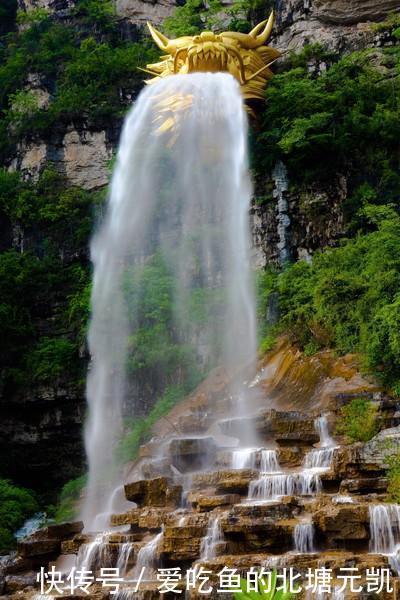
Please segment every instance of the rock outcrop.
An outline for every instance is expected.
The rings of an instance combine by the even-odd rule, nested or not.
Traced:
[[[335,436],[335,423],[342,407],[361,393],[353,389],[352,382],[356,376],[354,358],[337,359],[324,353],[312,358],[301,357],[285,345],[277,353],[270,355],[268,379],[263,377],[262,365],[252,389],[257,399],[252,425],[258,425],[258,446],[239,452],[232,442],[240,429],[231,426],[234,421],[217,420],[226,402],[224,379],[214,374],[188,399],[155,426],[153,440],[142,449],[140,457],[132,466],[125,489],[126,500],[135,503],[128,511],[111,515],[110,526],[125,529],[109,530],[101,534],[82,533],[82,523],[49,527],[19,544],[17,556],[9,560],[5,585],[7,594],[19,593],[18,598],[28,599],[34,585],[33,574],[38,560],[45,566],[59,553],[66,559],[76,557],[95,573],[102,567],[119,567],[127,579],[139,568],[145,568],[147,576],[140,589],[147,599],[158,598],[155,569],[159,567],[187,569],[195,564],[210,570],[210,581],[215,584],[222,567],[234,568],[243,573],[253,567],[292,568],[304,579],[309,569],[332,569],[333,586],[337,584],[342,568],[359,568],[361,585],[365,584],[366,569],[390,568],[390,557],[373,552],[376,542],[371,513],[379,503],[384,507],[387,485],[385,457],[372,453],[382,439],[397,439],[399,418],[395,401],[367,387],[363,393],[378,405],[380,423],[393,426],[366,443],[349,443],[346,439]],[[306,366],[314,370],[317,359],[324,366],[318,377],[313,379],[315,411],[299,410],[284,411],[267,407],[282,399],[282,352],[287,358],[285,382],[304,377]],[[204,438],[177,437],[177,427],[187,419],[195,420],[199,404],[206,407],[224,434],[219,438],[216,425]],[[154,461],[161,463],[168,474],[143,478],[146,466]],[[106,599],[106,591],[96,584],[90,587],[91,597]],[[201,446],[208,461],[207,466],[196,464],[196,456]],[[397,512],[389,508],[389,519],[393,518],[393,536],[397,538]],[[398,585],[397,573],[392,569],[390,577],[395,590]],[[133,593],[128,582],[121,584],[123,594]],[[380,596],[385,600],[397,598],[395,591]],[[188,455],[195,458],[191,472],[186,462]],[[175,464],[185,464],[185,473],[178,471]],[[196,591],[191,590],[189,598],[197,598]],[[208,443],[213,450],[209,455],[205,447]],[[164,464],[163,453],[169,458]],[[182,579],[179,589],[185,588]]]

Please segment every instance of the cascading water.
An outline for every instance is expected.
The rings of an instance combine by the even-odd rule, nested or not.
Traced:
[[[270,450],[259,448],[245,448],[240,450],[235,450],[232,454],[232,464],[231,462],[232,469],[237,469],[250,468],[255,469],[259,467],[260,473],[271,473],[280,471],[279,463],[278,462],[276,450]]]
[[[129,542],[123,543],[119,553],[116,567],[121,575],[125,575],[127,572],[131,556],[134,551],[134,547],[133,543]]]
[[[320,416],[315,423],[315,427],[320,436],[320,447],[312,450],[305,456],[304,467],[306,469],[319,469],[326,470],[330,468],[335,451],[338,447],[334,440],[329,436],[328,423],[325,416]]]
[[[215,557],[217,552],[218,544],[223,541],[223,535],[220,524],[220,520],[218,516],[211,518],[209,523],[206,535],[203,539],[201,544],[200,553],[200,560],[209,560]]]
[[[374,554],[382,554],[389,557],[389,561],[394,571],[400,575],[400,505],[394,504],[378,504],[376,505],[370,505],[369,509],[370,525],[370,552]]]
[[[100,566],[109,566],[110,559],[109,548],[109,538],[110,532],[104,532],[97,535],[91,543],[83,544],[79,549],[77,557],[77,568],[85,568],[89,570],[94,570]]]
[[[140,579],[145,580],[150,579],[152,573],[157,567],[159,560],[157,552],[159,545],[161,544],[164,533],[161,531],[139,550],[135,566],[133,570],[132,577],[135,581]]]
[[[314,524],[310,521],[306,521],[297,524],[294,529],[293,538],[294,543],[295,551],[302,554],[315,553],[314,534]]]
[[[144,89],[125,121],[105,217],[90,246],[94,269],[89,344],[92,360],[88,375],[87,394],[89,409],[85,438],[89,469],[87,492],[82,514],[86,529],[100,530],[108,519],[111,493],[122,481],[115,463],[115,446],[121,436],[124,415],[134,415],[134,397],[142,381],[130,374],[140,372],[141,352],[146,335],[154,334],[152,350],[156,359],[151,379],[161,390],[170,382],[172,366],[163,362],[165,353],[162,340],[175,345],[181,360],[173,375],[179,384],[190,356],[205,369],[218,364],[230,369],[251,364],[256,355],[255,312],[249,254],[250,246],[248,216],[251,191],[248,174],[246,142],[247,122],[238,83],[227,73],[196,73],[162,79]],[[141,301],[148,285],[161,286],[158,305],[144,313]],[[155,312],[170,318],[170,329],[151,329]],[[148,281],[151,269],[165,273],[164,283]],[[174,297],[170,315],[165,300],[169,293]],[[238,390],[232,389],[232,394],[240,396]]]
[[[320,474],[328,470],[331,466],[335,450],[339,448],[329,434],[326,416],[322,416],[315,421],[315,427],[320,436],[320,446],[311,450],[304,458],[302,471],[292,473],[283,472],[278,463],[276,451],[272,450],[262,450],[260,465],[260,479],[250,482],[248,501],[264,502],[273,501],[280,497],[295,494],[303,496],[311,496],[319,493],[322,489]],[[255,467],[255,451],[237,451],[233,455],[234,464],[239,464],[239,459],[247,462],[242,466],[250,466]]]

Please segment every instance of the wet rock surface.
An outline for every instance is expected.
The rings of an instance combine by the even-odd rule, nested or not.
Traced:
[[[137,461],[128,471],[125,495],[133,508],[110,516],[110,530],[102,533],[82,533],[82,523],[49,526],[19,544],[18,553],[0,573],[7,595],[22,593],[25,599],[32,584],[32,575],[39,563],[52,561],[59,552],[81,560],[84,555],[95,572],[102,566],[113,567],[120,566],[127,578],[141,565],[149,570],[149,580],[145,582],[141,596],[152,600],[159,597],[154,569],[179,567],[184,571],[196,564],[211,570],[211,581],[216,582],[222,567],[236,568],[243,573],[252,567],[293,568],[304,578],[309,569],[328,568],[336,578],[343,567],[355,567],[361,570],[390,567],[388,556],[374,550],[376,542],[371,514],[373,508],[381,505],[395,535],[400,511],[385,504],[387,484],[386,455],[378,450],[382,441],[389,439],[397,440],[398,426],[384,429],[368,443],[353,443],[335,436],[336,423],[342,407],[358,395],[353,386],[355,375],[354,357],[334,361],[326,353],[309,359],[314,385],[314,409],[301,410],[298,398],[287,395],[285,409],[281,408],[285,385],[282,375],[296,385],[296,378],[304,377],[307,361],[292,349],[285,349],[282,357],[279,351],[269,359],[275,362],[277,376],[272,380],[260,370],[257,380],[254,411],[248,418],[257,434],[252,447],[240,447],[231,436],[239,428],[239,420],[220,419],[228,401],[221,378],[215,379],[216,387],[194,395],[154,429],[159,433],[142,450]],[[176,437],[176,424],[189,415],[192,420],[199,405],[215,416],[217,424],[208,435]],[[396,422],[396,404],[366,382],[361,394],[378,405],[380,423],[384,425]],[[165,470],[172,459],[177,466],[167,475],[150,476],[162,465]],[[304,526],[308,532],[310,545],[306,548],[297,533]],[[103,590],[93,585],[92,597],[105,598]],[[193,600],[201,595],[192,590],[189,596]],[[382,599],[393,600],[397,595],[386,594]],[[397,585],[396,574],[392,570],[393,584]],[[196,462],[201,455],[208,460]]]

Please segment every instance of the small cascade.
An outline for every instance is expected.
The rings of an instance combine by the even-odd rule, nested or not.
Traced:
[[[276,450],[265,449],[261,448],[245,448],[232,452],[232,462],[231,460],[232,469],[239,469],[250,468],[255,469],[259,467],[260,473],[274,473],[280,471],[280,467],[278,462]]]
[[[390,565],[397,574],[400,575],[400,505],[392,504],[379,504],[369,506],[370,526],[370,531],[371,535],[370,544],[370,552],[374,554],[382,554],[388,556]]]
[[[296,525],[294,530],[293,537],[295,551],[302,554],[310,554],[315,552],[314,535],[314,524],[310,521],[305,521]]]
[[[131,557],[134,547],[132,543],[128,542],[123,543],[119,552],[117,563],[117,568],[121,576],[126,574],[128,570],[129,561]]]
[[[164,534],[163,530],[155,536],[139,550],[135,566],[132,573],[133,579],[139,579],[144,568],[142,580],[147,580],[149,575],[148,571],[153,571],[159,565],[158,549]]]
[[[275,450],[261,450],[260,465],[260,469],[262,474],[276,473],[280,471],[280,466],[278,461],[277,454]]]
[[[18,542],[20,541],[36,532],[39,529],[45,525],[46,519],[46,513],[42,512],[38,512],[32,517],[26,520],[21,528],[17,530],[14,536]]]
[[[250,482],[248,500],[251,501],[273,501],[278,499],[283,496],[296,495],[307,496],[316,494],[320,492],[322,487],[318,474],[304,471],[299,473],[280,473],[263,475],[260,479]]]
[[[208,527],[207,532],[201,543],[200,554],[200,560],[209,560],[215,558],[217,553],[217,545],[224,540],[223,533],[221,529],[219,515],[210,520]]]
[[[254,467],[254,464],[257,450],[253,448],[247,448],[243,449],[232,451],[232,457],[231,461],[232,469],[237,469],[250,468]]]
[[[94,571],[99,566],[103,567],[106,566],[110,566],[110,562],[111,558],[109,550],[109,540],[110,532],[107,531],[97,534],[92,543],[82,545],[79,550],[77,557],[77,567],[80,568],[84,567],[85,569]]]
[[[315,448],[308,453],[305,457],[304,464],[304,469],[311,469],[328,470],[331,466],[335,450],[339,447],[338,446],[329,434],[328,424],[326,416],[323,415],[315,420],[315,427],[319,434],[320,438],[320,444],[319,448]]]
[[[392,504],[379,504],[369,506],[370,526],[371,537],[370,544],[370,553],[391,555],[397,552],[397,548],[400,543],[400,505]]]

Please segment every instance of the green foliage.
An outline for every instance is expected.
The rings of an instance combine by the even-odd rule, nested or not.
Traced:
[[[400,49],[396,47],[382,51],[377,55],[368,50],[354,53],[337,60],[320,46],[307,47],[300,55],[291,55],[292,68],[276,75],[267,89],[267,101],[262,130],[259,135],[255,153],[257,168],[260,172],[271,171],[277,160],[283,160],[288,167],[291,181],[297,188],[305,187],[311,182],[336,180],[338,173],[346,176],[348,195],[345,208],[347,222],[353,233],[366,225],[358,212],[367,204],[386,204],[392,202],[397,206],[400,193],[400,179],[398,168],[400,129]],[[327,63],[330,67],[318,77],[309,66],[310,60],[312,64]]]
[[[396,30],[400,25],[400,15],[397,13],[391,13],[384,21],[377,23],[372,24],[372,29],[377,32],[380,32],[389,30]]]
[[[21,31],[8,35],[3,50],[0,54],[0,113],[3,117],[0,130],[0,151],[5,155],[10,151],[12,143],[29,132],[46,132],[57,122],[83,117],[83,114],[95,120],[118,116],[124,113],[130,100],[121,100],[126,90],[126,97],[137,87],[142,77],[136,68],[151,62],[158,52],[150,42],[134,43],[121,40],[118,31],[113,2],[109,0],[79,0],[72,11],[81,24],[81,29],[77,35],[74,23],[56,22],[42,9],[19,14],[19,21],[25,21]],[[35,73],[46,88],[46,81],[52,80],[49,105],[40,109],[31,92],[25,90],[26,80],[29,73]]]
[[[344,241],[340,247],[326,250],[315,254],[312,263],[303,261],[287,266],[281,274],[269,274],[265,276],[268,283],[262,303],[265,307],[271,292],[279,292],[280,321],[273,332],[285,332],[310,353],[314,352],[320,347],[332,346],[341,353],[352,352],[362,353],[365,367],[382,379],[384,383],[395,388],[400,380],[400,340],[399,336],[400,316],[400,217],[388,207],[368,207],[369,225],[374,224],[375,231]],[[266,333],[272,333],[267,327]]]
[[[78,188],[66,188],[63,179],[51,169],[46,169],[36,185],[21,181],[18,175],[0,170],[0,213],[6,221],[23,231],[27,247],[23,252],[8,250],[0,253],[0,331],[4,343],[0,352],[2,385],[28,385],[34,382],[55,382],[62,376],[81,380],[82,366],[80,359],[89,309],[89,271],[86,265],[86,246],[93,220],[93,214],[102,199],[97,193],[90,193]],[[40,337],[39,323],[45,318],[51,319],[53,324],[52,337]],[[64,255],[70,257],[66,263]]]
[[[14,532],[23,525],[24,521],[38,511],[39,507],[37,501],[32,492],[24,488],[18,487],[8,480],[0,479],[0,555],[9,551],[15,546]]]
[[[350,441],[355,442],[357,441],[366,442],[373,438],[377,434],[379,430],[378,409],[376,405],[370,401],[363,398],[355,398],[341,409],[336,428],[336,433],[345,435]]]
[[[85,486],[87,481],[87,475],[83,475],[75,479],[71,480],[64,485],[61,491],[60,500],[55,512],[55,518],[56,522],[60,523],[73,520],[76,516],[77,512],[77,503]]]
[[[213,29],[221,26],[220,15],[222,8],[221,0],[212,0],[206,3],[202,0],[187,0],[182,6],[178,6],[171,17],[167,17],[164,21],[164,27],[168,35],[178,37],[197,34],[204,29]]]
[[[43,383],[49,383],[56,384],[59,379],[65,374],[73,378],[76,367],[75,354],[76,351],[74,343],[66,339],[42,337],[39,341],[36,347],[32,353],[28,358],[28,368],[32,373],[33,381],[39,381]]]
[[[191,387],[179,386],[170,386],[165,390],[163,394],[156,402],[147,416],[135,420],[127,423],[127,431],[120,443],[117,449],[117,457],[122,462],[127,462],[134,459],[137,455],[140,445],[146,441],[150,435],[151,429],[156,422],[170,411],[176,403],[183,399]]]
[[[388,482],[387,493],[387,498],[388,502],[400,503],[400,452],[397,450],[390,455],[387,459],[387,462],[389,466],[387,473]]]
[[[248,585],[246,580],[242,579],[240,581],[241,592],[237,592],[235,591],[233,595],[235,600],[258,600],[262,598],[265,600],[291,600],[294,596],[289,592],[282,589],[276,589],[279,587],[277,581],[277,572],[273,570],[268,578],[264,576],[258,579],[258,591],[247,591]]]

